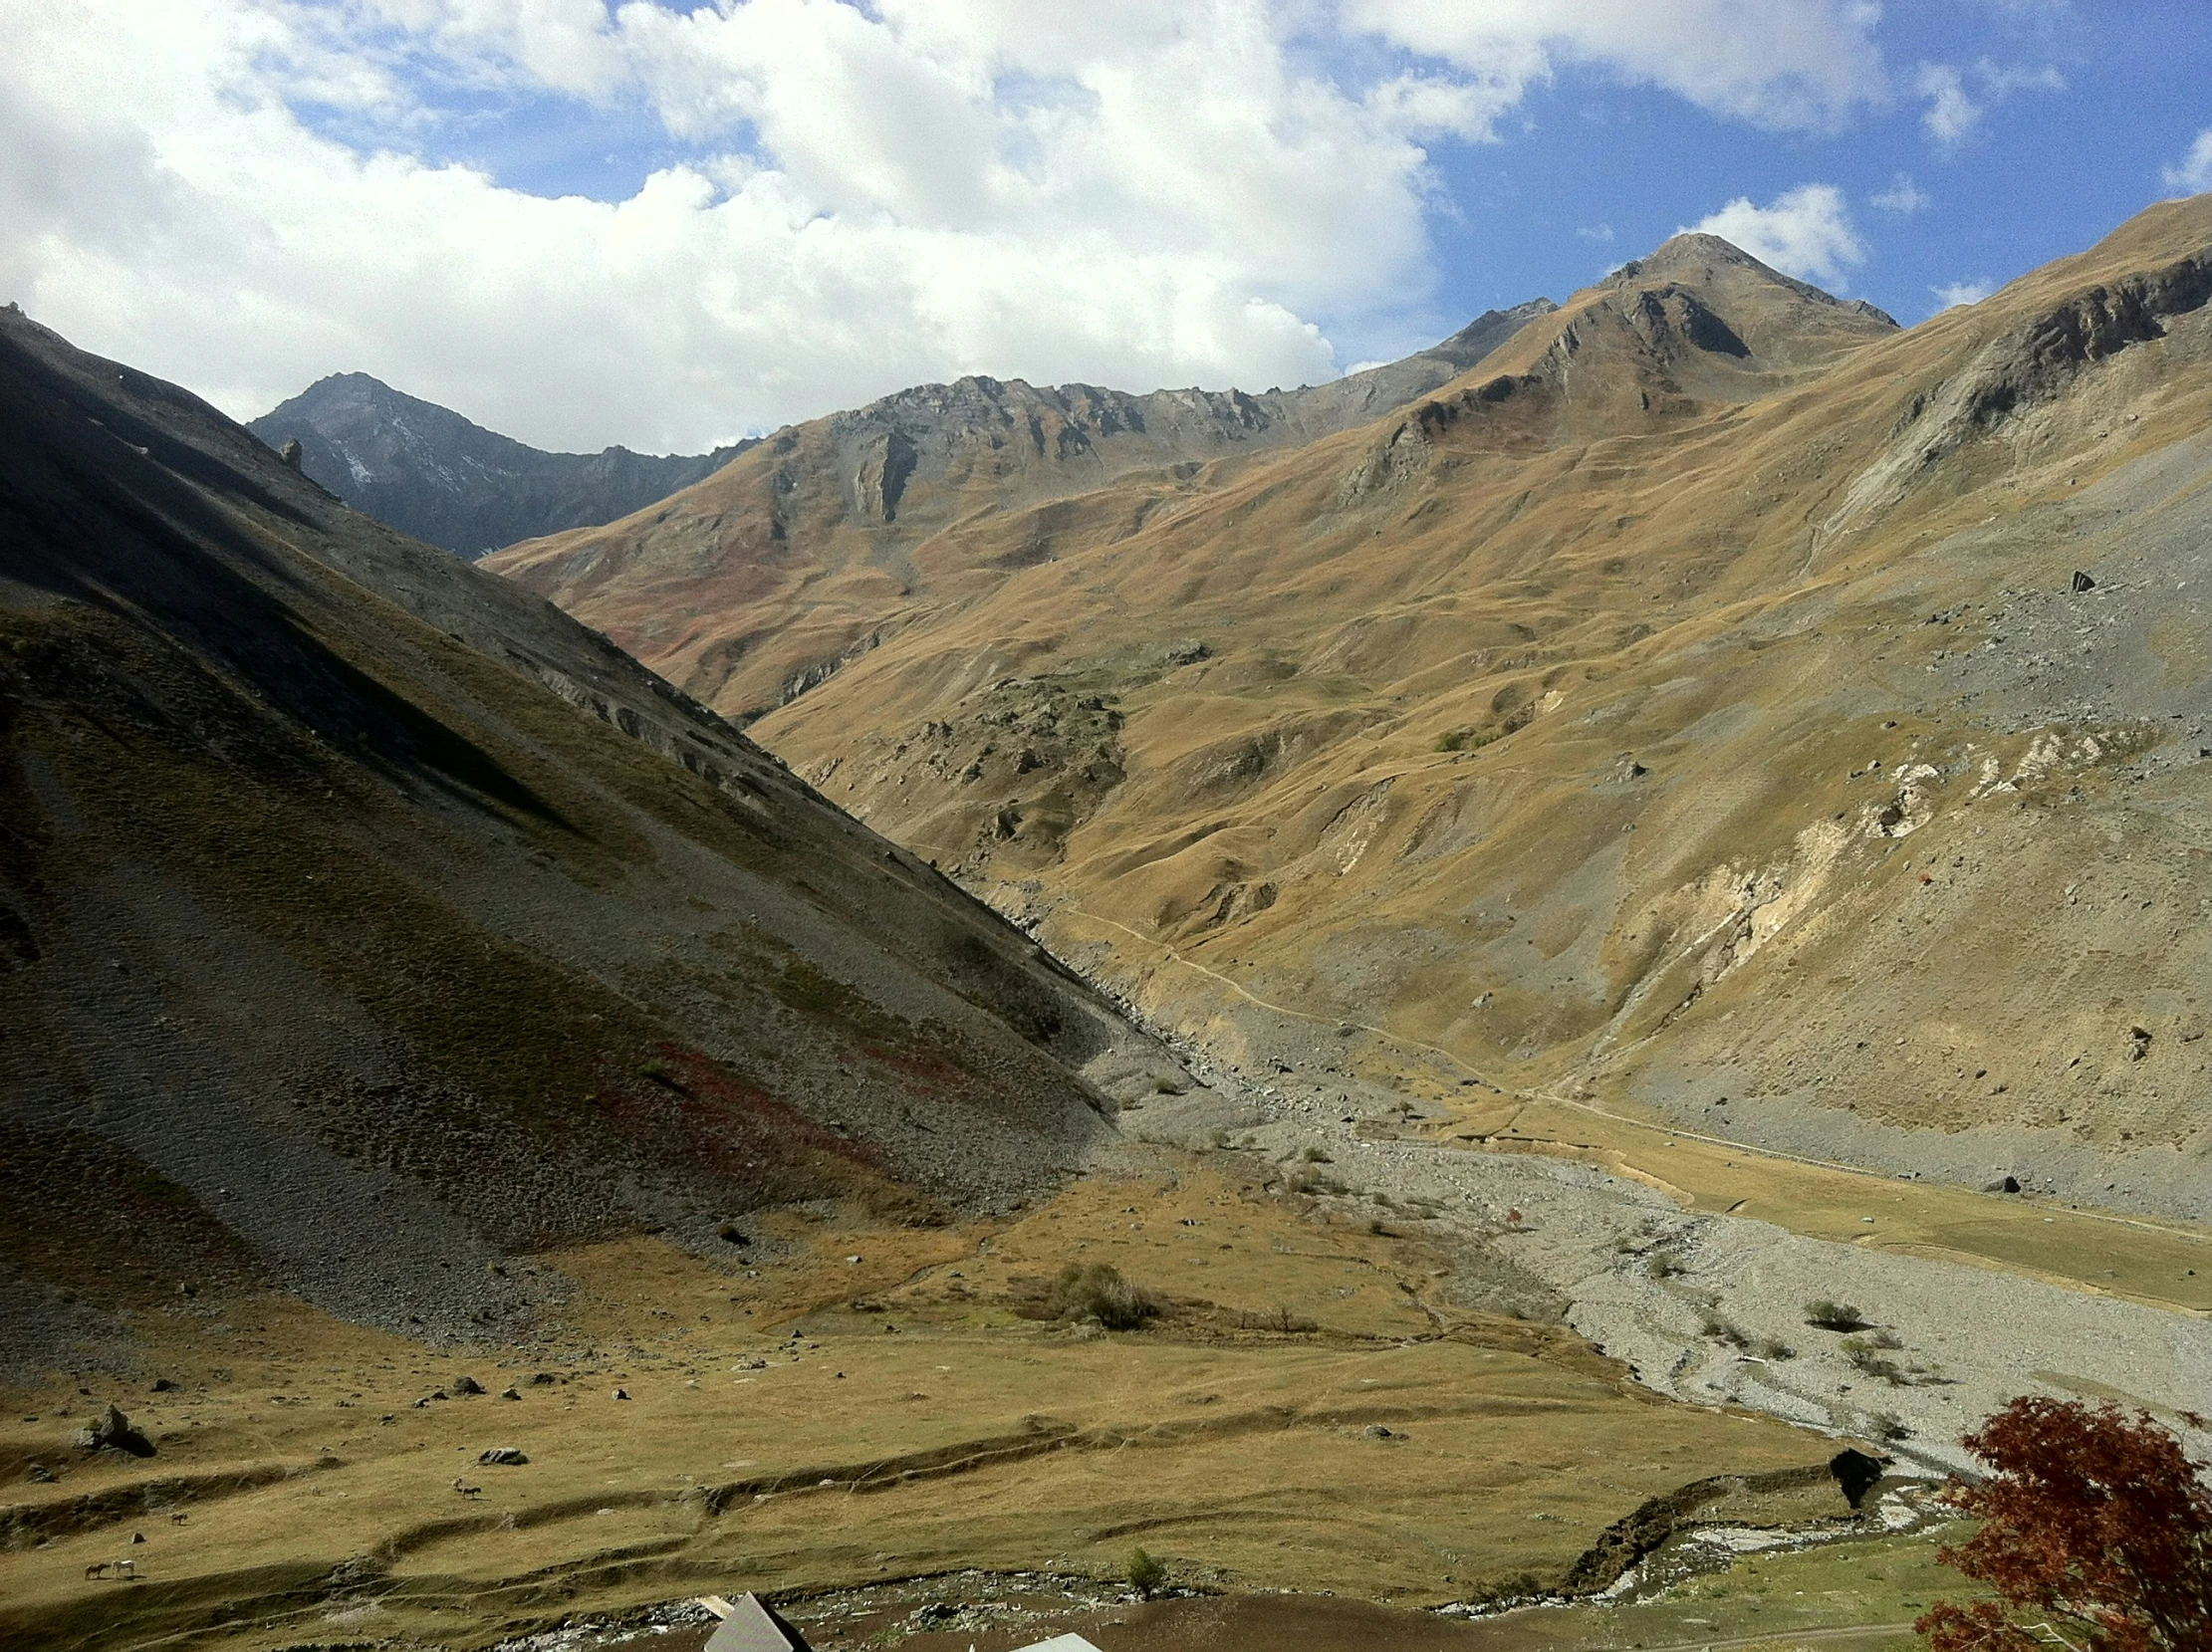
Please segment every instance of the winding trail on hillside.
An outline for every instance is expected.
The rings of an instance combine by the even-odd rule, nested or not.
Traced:
[[[1162,953],[1169,960],[1221,984],[1256,1007],[1276,1014],[1331,1027],[1352,1026],[1403,1047],[1421,1050],[1440,1057],[1498,1094],[1519,1094],[1504,1089],[1447,1049],[1381,1027],[1341,1016],[1325,1017],[1260,997],[1228,976],[1190,959],[1169,944],[1070,902],[1055,909],[1055,916],[1070,912],[1124,934]]]

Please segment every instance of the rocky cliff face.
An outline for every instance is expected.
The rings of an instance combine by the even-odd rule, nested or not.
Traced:
[[[247,426],[272,447],[299,443],[299,469],[339,498],[393,528],[471,559],[524,539],[614,521],[711,474],[748,445],[743,443],[695,456],[647,456],[616,446],[592,455],[545,452],[483,428],[450,410],[393,389],[366,373],[331,374]]]
[[[22,1360],[45,1330],[199,1289],[284,1287],[342,1315],[444,1338],[522,1327],[561,1281],[521,1260],[549,1245],[650,1229],[709,1256],[734,1257],[765,1208],[826,1199],[916,1222],[1012,1199],[1069,1169],[1110,1132],[1111,1093],[1175,1082],[1173,1064],[1027,939],[955,886],[835,809],[711,713],[541,599],[347,509],[244,430],[177,388],[91,356],[12,312],[0,316],[0,1315]]]

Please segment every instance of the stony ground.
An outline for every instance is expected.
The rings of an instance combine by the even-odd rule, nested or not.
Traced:
[[[1927,1201],[1975,1202],[1975,1196],[1845,1170],[1807,1169],[1827,1186],[1795,1211],[1799,1225],[1849,1237],[1823,1237],[1745,1214],[1711,1214],[1666,1175],[1737,1169],[1741,1188],[1772,1193],[1775,1164],[1749,1148],[1670,1137],[1662,1124],[1612,1131],[1636,1142],[1627,1155],[1596,1147],[1607,1121],[1559,1109],[1451,1099],[1270,1058],[1257,1082],[1192,1055],[1217,1087],[1137,1110],[1127,1126],[1264,1160],[1292,1186],[1456,1253],[1453,1292],[1465,1303],[1534,1318],[1560,1317],[1661,1394],[1695,1404],[1739,1406],[1841,1434],[1881,1440],[1901,1458],[1940,1472],[1969,1466],[1958,1437],[2017,1393],[2038,1392],[2145,1407],[2204,1450],[2212,1441],[2179,1420],[2212,1404],[2212,1323],[2206,1315],[2212,1237],[2185,1225],[2124,1224],[2061,1204],[1984,1194],[1982,1255],[1926,1241],[1959,1235],[1925,1225]],[[1825,1300],[1858,1307],[1857,1327],[1832,1330],[1808,1322],[1810,1303]],[[2062,1278],[2034,1267],[2041,1245],[2069,1247],[2076,1277]]]

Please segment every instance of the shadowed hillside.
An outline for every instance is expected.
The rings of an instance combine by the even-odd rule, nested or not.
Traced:
[[[829,1198],[920,1223],[1003,1203],[1073,1167],[1109,1129],[1102,1084],[1152,1089],[1175,1069],[1035,946],[944,880],[840,814],[709,713],[538,598],[364,519],[285,466],[249,433],[175,387],[80,353],[12,310],[0,318],[0,1246],[13,1360],[112,1332],[133,1306],[277,1284],[339,1313],[436,1338],[521,1326],[561,1281],[511,1260],[560,1242],[653,1230],[709,1258],[739,1258],[755,1211]]]

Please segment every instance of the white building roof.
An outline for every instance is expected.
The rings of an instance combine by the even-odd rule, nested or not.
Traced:
[[[751,1592],[727,1603],[731,1607],[706,1644],[706,1652],[803,1652],[807,1643]]]

